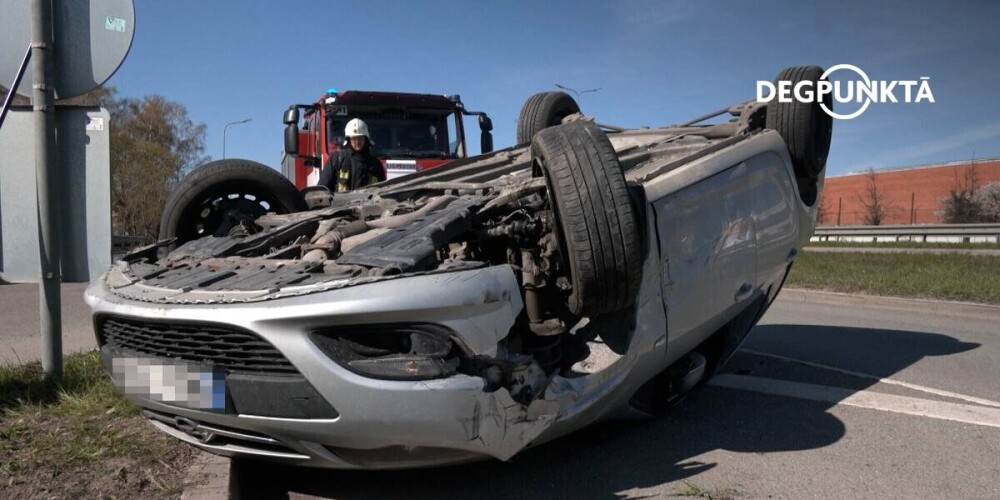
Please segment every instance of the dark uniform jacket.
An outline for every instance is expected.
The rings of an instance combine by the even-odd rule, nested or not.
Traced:
[[[333,192],[344,192],[358,189],[386,179],[384,168],[378,158],[371,154],[367,146],[361,151],[354,151],[348,147],[331,156],[329,160],[324,164],[320,174],[319,185],[326,186]]]

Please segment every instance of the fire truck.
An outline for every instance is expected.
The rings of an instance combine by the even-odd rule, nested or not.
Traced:
[[[322,165],[335,153],[346,146],[344,130],[349,119],[360,118],[367,123],[372,141],[372,152],[381,160],[389,179],[432,168],[469,156],[464,118],[477,117],[480,130],[480,151],[485,154],[493,150],[492,121],[485,113],[466,110],[459,96],[365,91],[338,91],[330,88],[317,102],[310,104],[293,104],[284,113],[284,154],[281,173],[265,165],[245,159],[221,159],[199,166],[183,178],[165,204],[160,223],[160,238],[165,240],[175,238],[185,241],[208,235],[223,235],[251,226],[257,218],[268,213],[284,214],[309,209],[303,191],[317,184]]]
[[[388,179],[436,167],[468,155],[464,116],[477,116],[480,130],[480,149],[483,154],[493,150],[491,119],[485,113],[466,110],[459,95],[442,95],[329,89],[317,102],[310,104],[292,104],[284,114],[285,131],[284,140],[285,154],[282,163],[282,172],[299,190],[317,184],[321,167],[332,155],[346,146],[344,128],[349,119],[360,118],[368,125],[372,142],[372,151],[383,163]]]

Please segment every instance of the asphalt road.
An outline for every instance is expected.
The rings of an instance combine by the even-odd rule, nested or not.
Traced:
[[[39,325],[39,292],[36,284],[0,284],[0,363],[16,363],[40,359],[41,344]],[[89,310],[83,300],[83,293],[88,283],[66,283],[61,285],[61,296],[63,335],[63,349],[65,354],[94,348],[96,343],[89,315]]]
[[[245,497],[336,498],[645,498],[683,495],[722,498],[999,498],[1000,490],[1000,309],[915,301],[893,301],[784,292],[722,374],[693,393],[665,418],[640,423],[600,425],[520,454],[505,464],[496,461],[430,470],[370,473],[308,470],[240,462],[233,467],[234,480]]]

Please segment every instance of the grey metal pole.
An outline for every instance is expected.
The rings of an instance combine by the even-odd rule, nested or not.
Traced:
[[[32,101],[35,119],[35,159],[38,225],[39,230],[40,268],[41,273],[39,289],[40,307],[40,329],[42,345],[42,364],[46,376],[52,379],[59,379],[62,375],[62,350],[60,285],[61,281],[59,228],[54,203],[59,200],[58,179],[58,161],[55,143],[54,75],[55,71],[53,46],[52,9],[52,0],[32,0],[32,31],[31,40],[33,79]]]
[[[226,159],[226,136],[229,125],[233,125],[244,124],[252,120],[248,118],[238,121],[226,123],[224,127],[223,142],[222,159]]]

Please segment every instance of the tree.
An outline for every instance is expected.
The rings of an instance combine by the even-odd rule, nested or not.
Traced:
[[[981,211],[972,192],[964,190],[952,189],[947,196],[941,199],[939,213],[944,223],[970,223],[979,222],[981,215]]]
[[[830,215],[830,209],[828,201],[826,197],[821,194],[817,206],[817,225],[827,224],[826,218]]]
[[[978,188],[973,196],[973,200],[980,212],[980,222],[993,223],[1000,222],[1000,182],[992,182]]]
[[[873,168],[869,168],[867,172],[867,184],[864,193],[858,197],[863,209],[864,224],[869,225],[882,225],[886,220],[892,207],[889,202],[886,192],[879,187],[877,180],[877,176]]]
[[[965,169],[964,175],[960,177],[957,166],[955,172],[955,182],[948,195],[941,199],[938,213],[945,223],[970,223],[981,222],[983,217],[983,211],[976,196],[978,185],[978,179],[975,165],[974,163]]]
[[[195,124],[188,118],[186,109],[182,104],[170,101],[157,94],[140,98],[115,98],[113,91],[102,103],[111,112],[111,188],[113,224],[116,234],[139,235],[152,242],[158,235],[159,219],[170,191],[185,172],[209,159],[203,156],[205,141],[205,124]]]

